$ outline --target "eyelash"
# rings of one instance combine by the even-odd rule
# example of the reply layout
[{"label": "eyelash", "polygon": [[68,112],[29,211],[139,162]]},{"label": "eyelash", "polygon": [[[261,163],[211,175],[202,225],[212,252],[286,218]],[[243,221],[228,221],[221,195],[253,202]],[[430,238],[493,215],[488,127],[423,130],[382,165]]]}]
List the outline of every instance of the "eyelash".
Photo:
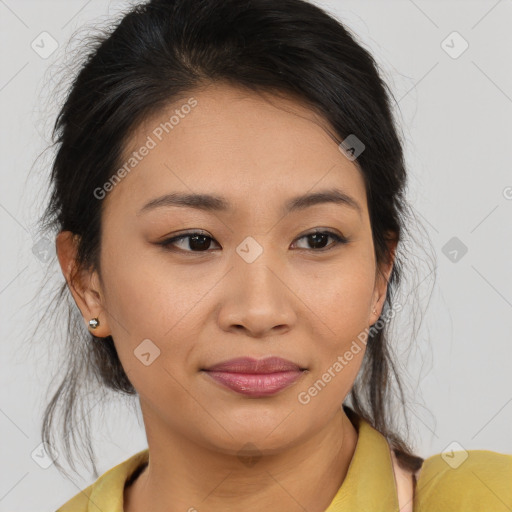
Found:
[{"label": "eyelash", "polygon": [[[167,250],[172,251],[194,253],[201,253],[210,252],[208,249],[203,251],[185,250],[172,247],[172,244],[185,239],[195,236],[199,236],[214,241],[214,239],[203,233],[198,231],[187,233],[157,243],[162,246]],[[301,250],[307,250],[318,253],[319,252],[326,252],[340,245],[348,244],[349,239],[339,235],[337,233],[327,230],[324,231],[318,230],[305,234],[298,238],[299,240],[315,235],[326,235],[334,239],[335,243],[325,248],[317,249],[298,249]]]}]

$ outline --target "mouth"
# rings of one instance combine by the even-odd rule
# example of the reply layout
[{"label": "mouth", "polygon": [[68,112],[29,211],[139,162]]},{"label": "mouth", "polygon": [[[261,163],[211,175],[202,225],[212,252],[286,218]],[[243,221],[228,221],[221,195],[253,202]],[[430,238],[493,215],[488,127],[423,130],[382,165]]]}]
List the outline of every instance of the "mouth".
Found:
[{"label": "mouth", "polygon": [[273,395],[289,387],[302,377],[307,370],[295,363],[278,357],[273,357],[260,360],[249,358],[238,358],[223,362],[202,370],[207,376],[217,383],[240,394],[253,397],[263,397]]}]

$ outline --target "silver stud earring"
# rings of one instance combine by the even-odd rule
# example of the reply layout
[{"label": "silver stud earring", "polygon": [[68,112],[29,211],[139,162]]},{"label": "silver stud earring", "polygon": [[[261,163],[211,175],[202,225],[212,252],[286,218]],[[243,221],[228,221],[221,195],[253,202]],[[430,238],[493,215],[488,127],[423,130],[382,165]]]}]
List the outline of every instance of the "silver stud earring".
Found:
[{"label": "silver stud earring", "polygon": [[89,321],[89,327],[92,329],[96,329],[99,325],[99,320],[98,318],[94,318],[90,320]]}]

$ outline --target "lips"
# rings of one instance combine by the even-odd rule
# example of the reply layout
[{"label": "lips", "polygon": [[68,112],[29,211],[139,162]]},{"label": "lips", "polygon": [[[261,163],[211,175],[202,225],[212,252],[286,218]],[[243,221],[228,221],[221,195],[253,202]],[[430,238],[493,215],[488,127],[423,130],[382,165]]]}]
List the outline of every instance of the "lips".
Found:
[{"label": "lips", "polygon": [[253,398],[259,398],[273,395],[291,386],[296,382],[306,373],[305,369],[290,361],[276,357],[272,357],[261,360],[243,357],[223,362],[210,367],[204,370],[205,374],[218,384],[235,392]]},{"label": "lips", "polygon": [[205,371],[238,373],[249,374],[266,374],[293,371],[300,371],[304,369],[298,365],[288,360],[277,357],[271,357],[260,360],[246,357],[242,357],[222,362],[205,369]]}]

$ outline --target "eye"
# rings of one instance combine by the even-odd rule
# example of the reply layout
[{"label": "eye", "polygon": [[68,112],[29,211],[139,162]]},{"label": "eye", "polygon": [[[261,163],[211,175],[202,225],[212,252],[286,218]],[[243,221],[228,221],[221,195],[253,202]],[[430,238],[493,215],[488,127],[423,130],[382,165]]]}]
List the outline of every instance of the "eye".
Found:
[{"label": "eye", "polygon": [[[186,252],[207,252],[211,246],[212,242],[216,243],[213,238],[201,232],[191,232],[176,236],[158,243],[158,244],[169,250],[175,250],[179,243],[183,245],[177,249]],[[306,239],[313,247],[300,248],[307,250],[313,250],[313,252],[321,252],[332,248],[340,244],[344,244],[348,243],[348,239],[331,231],[323,231],[317,230],[313,232],[302,236],[296,240]],[[333,239],[335,243],[331,243],[326,249],[326,243],[329,238]]]},{"label": "eye", "polygon": [[[190,233],[184,234],[165,240],[158,244],[173,251],[173,246],[176,246],[179,241],[179,243],[186,242],[182,244],[189,247],[187,249],[182,248],[184,247],[178,248],[186,252],[206,252],[210,247],[212,241],[214,241],[212,238],[200,232],[192,232]],[[184,241],[188,238],[188,242]]]},{"label": "eye", "polygon": [[[322,231],[318,230],[311,233],[302,236],[298,240],[306,239],[314,248],[314,252],[320,252],[325,250],[329,250],[334,247],[340,244],[344,244],[348,243],[348,239],[334,232],[330,231]],[[330,238],[334,239],[334,243],[331,243],[326,249],[326,241]],[[304,249],[308,250],[310,248],[307,247]]]}]

